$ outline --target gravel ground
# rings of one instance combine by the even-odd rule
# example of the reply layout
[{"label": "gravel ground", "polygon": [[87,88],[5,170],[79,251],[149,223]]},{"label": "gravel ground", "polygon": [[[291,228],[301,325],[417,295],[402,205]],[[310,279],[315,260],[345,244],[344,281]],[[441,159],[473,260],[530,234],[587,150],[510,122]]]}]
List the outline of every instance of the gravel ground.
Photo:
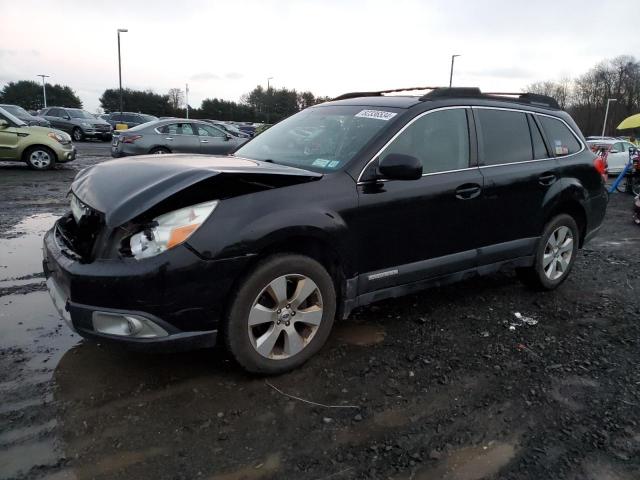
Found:
[{"label": "gravel ground", "polygon": [[619,194],[612,196],[603,233],[580,253],[570,279],[556,292],[536,293],[526,289],[508,272],[358,309],[349,321],[339,323],[325,349],[304,367],[289,374],[267,380],[245,375],[218,349],[171,355],[142,354],[81,341],[56,317],[39,271],[41,233],[67,208],[66,189],[78,169],[104,159],[106,145],[80,143],[81,159],[48,173],[30,172],[20,165],[0,164],[0,413],[0,478],[33,479],[352,479],[556,479],[623,480],[640,478],[640,325],[640,259],[631,253],[640,245],[640,230],[630,222],[631,197]]}]

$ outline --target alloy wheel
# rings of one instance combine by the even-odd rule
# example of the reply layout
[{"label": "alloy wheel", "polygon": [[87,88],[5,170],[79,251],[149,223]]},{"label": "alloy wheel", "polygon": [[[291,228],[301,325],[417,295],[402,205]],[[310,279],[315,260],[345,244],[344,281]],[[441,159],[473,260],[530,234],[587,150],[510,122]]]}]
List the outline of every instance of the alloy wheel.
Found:
[{"label": "alloy wheel", "polygon": [[542,264],[546,277],[552,280],[557,280],[563,276],[568,270],[572,260],[574,241],[573,235],[570,229],[565,226],[560,226],[552,232],[547,241],[543,255]]},{"label": "alloy wheel", "polygon": [[319,288],[314,281],[304,275],[296,274],[289,274],[274,279],[261,291],[254,301],[248,317],[248,332],[251,343],[256,352],[266,358],[277,360],[287,359],[300,353],[310,342],[318,330],[323,316],[323,307],[322,296]]},{"label": "alloy wheel", "polygon": [[43,150],[35,150],[30,154],[29,159],[32,166],[38,169],[44,169],[48,168],[51,164],[51,157],[49,153]]},{"label": "alloy wheel", "polygon": [[77,129],[73,130],[73,137],[75,141],[81,141],[82,139],[82,133],[80,130],[80,129],[75,128]]}]

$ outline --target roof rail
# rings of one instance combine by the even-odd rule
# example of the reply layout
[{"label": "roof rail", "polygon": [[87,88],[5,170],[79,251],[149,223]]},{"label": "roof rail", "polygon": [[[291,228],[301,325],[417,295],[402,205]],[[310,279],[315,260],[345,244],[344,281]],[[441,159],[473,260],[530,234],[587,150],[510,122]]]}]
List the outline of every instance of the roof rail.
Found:
[{"label": "roof rail", "polygon": [[497,92],[495,93],[487,93],[484,95],[493,96],[512,97],[516,97],[516,101],[522,103],[526,103],[530,104],[535,105],[545,106],[557,109],[562,109],[556,99],[550,96],[526,92],[513,93]]},{"label": "roof rail", "polygon": [[407,88],[401,88],[385,90],[366,92],[354,92],[346,93],[334,98],[333,100],[341,100],[359,97],[374,96],[383,96],[383,94],[401,92],[405,91],[428,90],[435,90],[441,87],[409,87]]},{"label": "roof rail", "polygon": [[426,90],[430,91],[418,99],[424,101],[447,98],[448,97],[470,97],[509,101],[534,105],[557,109],[562,109],[557,101],[552,97],[545,95],[523,92],[512,93],[506,92],[499,92],[483,93],[478,87],[414,87],[366,92],[353,92],[340,95],[332,100],[341,100],[359,97],[376,96],[382,96],[384,94],[407,91]]}]

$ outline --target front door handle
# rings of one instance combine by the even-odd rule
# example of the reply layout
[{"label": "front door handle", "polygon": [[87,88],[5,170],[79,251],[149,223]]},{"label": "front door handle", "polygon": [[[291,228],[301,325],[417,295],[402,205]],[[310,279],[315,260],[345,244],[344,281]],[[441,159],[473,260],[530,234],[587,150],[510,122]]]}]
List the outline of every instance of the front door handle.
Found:
[{"label": "front door handle", "polygon": [[481,186],[477,184],[463,184],[456,189],[455,194],[457,199],[463,200],[467,200],[475,198],[479,196],[482,190]]},{"label": "front door handle", "polygon": [[205,143],[203,144],[209,143],[208,140],[200,140],[200,143]]},{"label": "front door handle", "polygon": [[555,174],[547,172],[545,172],[538,177],[539,184],[543,186],[549,186],[553,184],[556,180],[557,178]]},{"label": "front door handle", "polygon": [[165,137],[166,140],[172,141],[173,139],[173,137]]}]

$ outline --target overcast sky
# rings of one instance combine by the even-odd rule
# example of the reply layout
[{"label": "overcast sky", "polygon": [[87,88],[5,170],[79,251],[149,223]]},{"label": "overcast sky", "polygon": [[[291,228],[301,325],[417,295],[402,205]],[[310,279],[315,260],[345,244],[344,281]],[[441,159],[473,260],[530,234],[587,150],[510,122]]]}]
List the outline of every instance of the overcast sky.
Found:
[{"label": "overcast sky", "polygon": [[190,86],[190,104],[197,107],[204,98],[213,97],[235,100],[258,84],[266,85],[267,77],[274,77],[270,84],[332,96],[351,91],[448,84],[451,53],[463,55],[456,60],[454,86],[478,86],[487,91],[519,91],[533,81],[580,75],[601,60],[623,54],[640,55],[639,0],[594,1],[546,0],[528,1],[412,0],[357,1],[341,0],[308,1],[302,0],[196,0],[64,1],[0,0],[1,23],[0,34],[0,87],[10,80],[33,79],[40,73],[51,75],[50,82],[71,85],[90,112],[99,107],[98,97],[106,88],[118,87],[116,28],[129,28],[122,36],[123,87],[166,93],[172,87]]}]

